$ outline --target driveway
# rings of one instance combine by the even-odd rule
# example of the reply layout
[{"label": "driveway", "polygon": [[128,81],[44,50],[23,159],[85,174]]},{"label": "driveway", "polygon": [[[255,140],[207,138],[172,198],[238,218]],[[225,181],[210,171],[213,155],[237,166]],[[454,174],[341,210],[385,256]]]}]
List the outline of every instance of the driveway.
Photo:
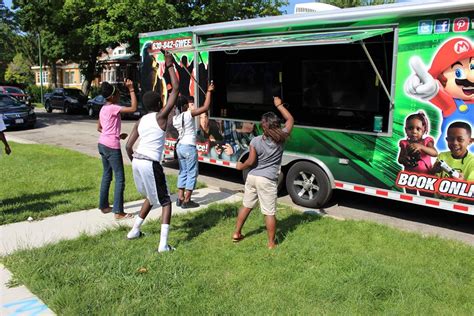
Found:
[{"label": "driveway", "polygon": [[[413,231],[428,235],[437,235],[447,238],[459,240],[474,246],[474,216],[461,214],[389,200],[342,191],[336,190],[331,201],[327,207],[319,211],[340,219],[368,220],[409,231]],[[91,119],[83,115],[66,115],[59,112],[47,113],[43,109],[37,110],[38,127],[30,130],[7,131],[7,138],[14,140],[24,140],[63,147],[82,152],[95,157],[99,157],[97,150],[98,133],[96,129],[97,120]],[[223,167],[201,164],[199,180],[210,186],[230,191],[243,191],[243,184],[240,172]],[[136,121],[122,120],[122,132],[129,133]],[[165,172],[177,174],[177,163],[165,163]],[[279,201],[284,203],[293,204],[288,196],[282,196]],[[293,205],[297,208],[307,212],[306,209]],[[128,159],[124,158],[125,162],[129,163]],[[123,141],[122,146],[126,145]]]}]

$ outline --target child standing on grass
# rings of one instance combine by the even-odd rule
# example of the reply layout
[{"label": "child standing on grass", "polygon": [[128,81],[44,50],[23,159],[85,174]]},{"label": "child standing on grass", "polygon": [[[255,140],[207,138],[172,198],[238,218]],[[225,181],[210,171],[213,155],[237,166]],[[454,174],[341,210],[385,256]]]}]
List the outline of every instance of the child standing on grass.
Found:
[{"label": "child standing on grass", "polygon": [[[131,98],[131,107],[123,107],[117,104],[120,98],[120,93],[118,88],[106,82],[102,82],[101,89],[102,95],[106,100],[100,111],[98,123],[98,130],[100,134],[98,145],[98,149],[102,159],[103,169],[103,173],[100,190],[99,208],[104,213],[114,212],[116,219],[121,219],[133,217],[131,214],[125,214],[123,206],[124,202],[123,195],[125,184],[124,168],[120,144],[120,139],[125,139],[128,134],[121,134],[121,113],[134,113],[137,109],[137,100],[133,86],[133,82],[127,79],[124,84],[128,88]],[[115,175],[115,183],[113,208],[110,207],[109,200],[109,189],[113,174]]]},{"label": "child standing on grass", "polygon": [[179,141],[176,149],[179,163],[178,188],[178,198],[176,204],[184,209],[199,207],[199,204],[191,200],[191,196],[196,184],[198,173],[198,155],[196,147],[196,130],[193,118],[208,111],[211,101],[211,94],[214,89],[214,85],[212,82],[208,87],[205,100],[203,106],[195,108],[193,99],[191,104],[189,99],[182,96],[178,99],[178,106],[180,113],[173,118],[173,124],[179,133]]},{"label": "child standing on grass", "polygon": [[[134,126],[126,146],[127,154],[132,162],[132,166],[134,179],[137,189],[146,198],[136,219],[133,227],[127,235],[127,239],[135,239],[142,235],[140,228],[153,206],[161,204],[162,208],[160,241],[159,243],[158,252],[166,252],[174,249],[167,243],[169,230],[171,213],[171,202],[163,169],[160,163],[163,153],[165,138],[165,133],[169,114],[173,109],[178,95],[179,87],[179,83],[173,65],[173,57],[167,53],[165,55],[165,71],[167,71],[170,77],[172,90],[163,109],[161,95],[153,91],[146,92],[143,96],[143,102],[149,113],[141,118]],[[133,150],[133,146],[140,136],[140,142],[134,154]]]},{"label": "child standing on grass", "polygon": [[237,163],[237,170],[243,170],[252,167],[257,160],[257,166],[249,172],[246,180],[243,201],[243,206],[239,212],[236,225],[236,229],[233,235],[233,241],[238,242],[244,238],[241,232],[243,226],[248,216],[259,200],[261,211],[265,216],[265,220],[268,237],[268,248],[272,249],[276,247],[275,239],[276,221],[277,180],[280,169],[283,152],[284,143],[289,136],[293,127],[294,121],[293,117],[283,105],[282,100],[278,97],[274,97],[274,105],[280,112],[285,120],[285,127],[282,129],[280,125],[280,120],[276,114],[272,112],[268,112],[262,116],[261,123],[264,134],[251,139],[249,150],[250,148],[249,156],[246,161]]}]

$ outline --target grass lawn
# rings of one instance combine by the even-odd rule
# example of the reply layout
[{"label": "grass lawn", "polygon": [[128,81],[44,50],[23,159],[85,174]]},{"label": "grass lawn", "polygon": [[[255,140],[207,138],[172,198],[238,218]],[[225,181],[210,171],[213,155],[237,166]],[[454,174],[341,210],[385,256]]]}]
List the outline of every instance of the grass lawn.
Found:
[{"label": "grass lawn", "polygon": [[150,222],[143,226],[147,236],[139,240],[129,241],[125,239],[127,228],[111,230],[93,238],[87,236],[38,249],[18,252],[1,260],[13,272],[17,282],[24,284],[58,314],[79,315],[228,314],[250,315],[257,314],[435,314],[470,315],[474,309],[474,248],[459,243],[405,232],[366,222],[340,221],[297,213],[286,207],[278,213],[278,238],[280,245],[274,250],[266,250],[266,235],[262,215],[257,211],[250,216],[244,231],[247,237],[236,245],[230,240],[239,204],[212,205],[199,213],[173,217],[169,243],[177,247],[174,253],[158,254],[155,251],[159,237],[159,222]]},{"label": "grass lawn", "polygon": [[[8,156],[4,155],[0,156],[0,214],[0,224],[4,224],[26,220],[30,216],[36,219],[64,213],[97,207],[98,205],[100,183],[102,175],[102,165],[101,160],[73,151],[46,145],[28,145],[11,142],[12,154]],[[141,198],[136,189],[133,180],[131,167],[126,165],[125,170],[126,182],[125,201],[133,201]],[[171,193],[176,191],[176,176],[170,175],[168,181]],[[113,203],[113,182],[110,191],[110,202]]]}]

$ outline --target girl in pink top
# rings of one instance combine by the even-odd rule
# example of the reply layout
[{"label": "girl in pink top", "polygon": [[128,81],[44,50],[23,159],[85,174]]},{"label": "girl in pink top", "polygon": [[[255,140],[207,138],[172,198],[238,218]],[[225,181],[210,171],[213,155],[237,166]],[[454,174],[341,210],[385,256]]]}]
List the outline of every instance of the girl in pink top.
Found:
[{"label": "girl in pink top", "polygon": [[[116,220],[132,216],[123,212],[123,193],[125,186],[125,182],[123,162],[120,144],[120,139],[125,139],[127,134],[121,134],[121,113],[134,113],[137,109],[137,99],[133,87],[133,82],[127,79],[124,84],[128,88],[131,98],[131,107],[123,107],[117,104],[120,98],[120,93],[118,88],[106,82],[101,84],[102,95],[106,100],[100,111],[98,125],[98,131],[101,133],[99,138],[98,147],[102,159],[103,167],[103,173],[100,190],[99,208],[104,213],[114,212]],[[115,177],[114,202],[112,209],[109,203],[109,190],[113,173]]]},{"label": "girl in pink top", "polygon": [[406,171],[424,174],[430,174],[432,167],[431,157],[437,157],[438,153],[434,146],[434,142],[433,138],[427,135],[429,131],[428,120],[425,113],[421,111],[407,116],[405,123],[405,132],[408,139],[404,139],[399,142],[400,150],[398,162],[403,165]]}]

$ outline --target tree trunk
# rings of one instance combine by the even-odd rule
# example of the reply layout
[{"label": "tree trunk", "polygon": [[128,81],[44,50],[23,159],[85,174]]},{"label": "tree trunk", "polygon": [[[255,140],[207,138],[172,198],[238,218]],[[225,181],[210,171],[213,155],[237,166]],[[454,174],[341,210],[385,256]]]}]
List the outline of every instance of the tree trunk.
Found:
[{"label": "tree trunk", "polygon": [[87,62],[82,65],[82,74],[84,75],[85,79],[82,85],[82,90],[85,95],[88,95],[90,90],[91,85],[96,76],[96,56],[92,56]]},{"label": "tree trunk", "polygon": [[52,65],[51,70],[52,68],[52,79],[54,88],[57,88],[58,86],[57,70],[57,66],[55,61],[53,61],[51,65]]}]

